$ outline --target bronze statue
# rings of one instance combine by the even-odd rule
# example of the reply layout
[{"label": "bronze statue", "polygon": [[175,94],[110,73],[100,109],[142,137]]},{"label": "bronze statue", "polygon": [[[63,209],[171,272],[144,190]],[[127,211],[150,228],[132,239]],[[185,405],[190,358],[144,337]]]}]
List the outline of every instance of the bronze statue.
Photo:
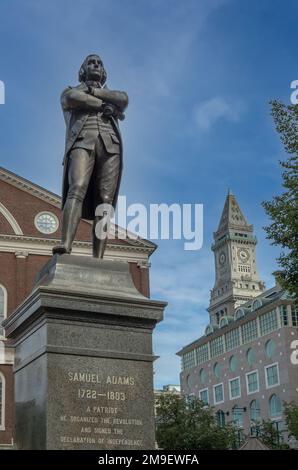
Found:
[{"label": "bronze statue", "polygon": [[107,75],[103,63],[97,54],[87,56],[80,69],[79,74],[80,84],[75,87],[69,87],[61,94],[61,102],[66,124],[66,143],[64,159],[64,169],[62,199],[63,216],[62,221],[62,239],[61,244],[53,248],[53,254],[71,253],[72,245],[81,218],[93,220],[93,256],[99,258],[103,257],[107,239],[98,239],[95,232],[96,225],[101,217],[95,215],[96,207],[101,204],[110,204],[114,209],[117,201],[122,169],[122,144],[118,121],[124,119],[124,111],[128,104],[128,95],[124,92],[110,90],[105,86]]}]

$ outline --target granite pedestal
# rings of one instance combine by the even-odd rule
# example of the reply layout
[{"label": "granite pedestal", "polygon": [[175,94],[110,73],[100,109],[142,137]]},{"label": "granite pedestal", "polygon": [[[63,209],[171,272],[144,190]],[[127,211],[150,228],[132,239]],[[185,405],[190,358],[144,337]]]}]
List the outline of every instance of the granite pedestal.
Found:
[{"label": "granite pedestal", "polygon": [[153,364],[155,357],[152,352],[152,332],[157,322],[162,320],[165,303],[151,300],[143,296],[134,286],[128,264],[124,262],[99,260],[92,258],[69,255],[53,256],[39,274],[36,285],[31,294],[5,322],[6,336],[13,340],[15,348],[15,396],[16,444],[18,449],[154,449],[155,436],[154,425]]}]

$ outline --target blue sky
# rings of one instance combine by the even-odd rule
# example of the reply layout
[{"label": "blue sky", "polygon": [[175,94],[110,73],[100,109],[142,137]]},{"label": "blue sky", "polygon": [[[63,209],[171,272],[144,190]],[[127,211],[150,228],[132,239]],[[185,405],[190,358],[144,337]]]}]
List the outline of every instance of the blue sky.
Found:
[{"label": "blue sky", "polygon": [[204,203],[204,245],[200,251],[184,251],[182,242],[162,241],[152,259],[151,279],[152,297],[169,301],[164,320],[154,333],[154,350],[160,357],[156,364],[155,382],[157,387],[167,383],[178,383],[180,364],[175,352],[201,334],[208,320],[206,309],[214,279],[214,264],[211,250],[212,234],[217,227],[227,191],[231,188],[249,222],[253,223],[258,240],[258,263],[261,276],[270,288],[273,283],[270,273],[276,269],[277,248],[270,246],[262,228],[268,222],[260,203],[281,191],[281,172],[277,161],[285,155],[273,126],[268,101],[275,97],[289,103],[291,81],[298,78],[297,37],[298,2],[275,0],[183,0],[0,0],[0,79],[6,84],[6,104],[0,107],[1,140],[0,145],[1,165],[51,190],[60,194],[63,149],[65,128],[59,101],[60,92],[68,85],[75,85],[79,66],[87,53],[98,52],[102,57],[108,72],[108,84],[110,88],[127,90],[130,98],[126,119],[121,125],[125,152],[125,165],[120,194],[126,195],[129,203]]}]

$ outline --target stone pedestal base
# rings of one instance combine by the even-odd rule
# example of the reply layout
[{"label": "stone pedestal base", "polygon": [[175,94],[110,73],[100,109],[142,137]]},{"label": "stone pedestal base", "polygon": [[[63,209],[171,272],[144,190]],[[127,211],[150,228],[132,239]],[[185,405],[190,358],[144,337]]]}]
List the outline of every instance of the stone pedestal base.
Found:
[{"label": "stone pedestal base", "polygon": [[152,331],[156,323],[161,320],[166,303],[149,300],[137,291],[132,281],[127,263],[67,255],[53,257],[39,274],[36,287],[28,298],[5,322],[6,335],[15,342],[15,366],[16,446],[20,449],[154,449],[155,436],[154,424],[153,364],[155,358],[152,353]]}]

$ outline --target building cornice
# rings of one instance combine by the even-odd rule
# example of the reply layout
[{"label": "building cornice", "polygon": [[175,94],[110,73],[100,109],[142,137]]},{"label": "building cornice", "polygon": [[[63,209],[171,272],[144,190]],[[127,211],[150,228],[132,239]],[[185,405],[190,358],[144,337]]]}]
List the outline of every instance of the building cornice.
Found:
[{"label": "building cornice", "polygon": [[[0,166],[0,180],[10,184],[19,189],[50,204],[59,209],[61,209],[61,197],[22,177]],[[111,223],[111,229],[114,233],[118,233],[122,235],[122,238],[128,246],[127,249],[132,249],[137,251],[141,248],[143,248],[151,254],[156,250],[157,246],[156,244],[148,240],[137,237],[123,228]],[[87,223],[91,225],[91,221],[83,219]],[[117,244],[117,250],[120,245]],[[56,239],[54,243],[58,243]],[[81,243],[80,241],[75,243]],[[126,249],[122,247],[121,249]]]},{"label": "building cornice", "polygon": [[[26,252],[30,255],[38,255],[51,256],[53,246],[60,242],[58,239],[50,238],[52,239],[45,238],[31,237],[12,235],[6,235],[0,234],[0,252],[14,252],[12,253]],[[119,244],[108,241],[105,256],[108,259],[115,259],[114,258],[137,262],[142,262],[148,260],[152,250],[145,246],[138,246],[126,244]],[[91,242],[78,241],[73,242],[73,254],[87,256],[91,255],[92,247]]]}]

